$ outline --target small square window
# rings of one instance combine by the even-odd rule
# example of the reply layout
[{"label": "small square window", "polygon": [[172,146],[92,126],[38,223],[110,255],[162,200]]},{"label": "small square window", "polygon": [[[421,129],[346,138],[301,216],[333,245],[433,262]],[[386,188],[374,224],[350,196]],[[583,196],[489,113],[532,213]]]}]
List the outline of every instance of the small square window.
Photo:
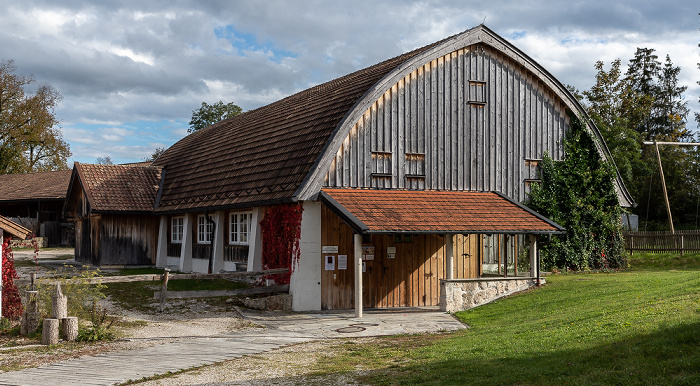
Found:
[{"label": "small square window", "polygon": [[182,243],[184,230],[184,217],[171,217],[171,243]]},{"label": "small square window", "polygon": [[197,244],[210,244],[211,242],[214,223],[208,222],[205,215],[198,215],[197,234]]},{"label": "small square window", "polygon": [[236,245],[249,245],[249,240],[252,223],[252,212],[237,212],[235,213],[231,213],[229,219],[229,243]]}]

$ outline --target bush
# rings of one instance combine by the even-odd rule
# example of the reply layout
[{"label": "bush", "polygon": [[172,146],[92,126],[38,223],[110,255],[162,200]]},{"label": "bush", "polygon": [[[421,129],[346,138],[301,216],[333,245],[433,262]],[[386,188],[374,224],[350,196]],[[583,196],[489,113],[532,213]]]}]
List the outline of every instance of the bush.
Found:
[{"label": "bush", "polygon": [[2,286],[2,316],[14,320],[20,319],[23,309],[18,289],[14,282],[15,279],[19,278],[14,266],[14,261],[10,244],[12,237],[7,237],[3,239],[2,248],[2,270],[1,274]]},{"label": "bush", "polygon": [[114,322],[114,319],[108,316],[106,309],[98,305],[97,302],[93,302],[90,318],[92,323],[91,327],[79,329],[78,336],[76,340],[82,342],[91,342],[114,339],[114,335],[112,332],[108,331]]},{"label": "bush", "polygon": [[541,255],[543,267],[547,269],[577,270],[594,269],[615,269],[624,268],[627,263],[622,236],[620,218],[621,210],[614,184],[616,173],[614,167],[602,160],[596,150],[595,145],[579,119],[571,115],[572,126],[564,144],[566,157],[563,161],[554,161],[546,153],[540,169],[541,183],[533,185],[527,206],[558,223],[566,229],[566,234],[552,236],[550,240],[542,243]]}]

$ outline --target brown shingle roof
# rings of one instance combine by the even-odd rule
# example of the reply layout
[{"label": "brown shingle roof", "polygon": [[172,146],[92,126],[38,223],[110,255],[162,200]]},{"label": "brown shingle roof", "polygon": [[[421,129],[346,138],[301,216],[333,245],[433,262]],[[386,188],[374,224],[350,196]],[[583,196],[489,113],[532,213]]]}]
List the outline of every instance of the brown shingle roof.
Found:
[{"label": "brown shingle roof", "polygon": [[386,75],[410,58],[441,42],[437,42],[370,67],[303,91],[271,104],[242,114],[189,135],[171,147],[153,163],[166,169],[162,198],[158,204],[158,211],[184,211],[205,207],[222,207],[258,203],[282,201],[291,199],[328,143],[330,137],[343,118],[371,87]]},{"label": "brown shingle roof", "polygon": [[32,235],[32,231],[18,224],[11,221],[7,218],[3,216],[0,216],[0,227],[4,233],[10,234],[11,236],[16,237],[22,239],[27,239]]},{"label": "brown shingle roof", "polygon": [[67,190],[69,184],[71,173],[70,169],[64,171],[42,172],[35,173],[19,174],[0,175],[0,201],[14,201],[44,199],[65,199]]},{"label": "brown shingle roof", "polygon": [[74,167],[88,198],[92,210],[98,212],[153,212],[154,204],[161,177],[161,169],[157,167],[131,166],[125,165],[109,165],[81,164],[76,162]]},{"label": "brown shingle roof", "polygon": [[323,189],[321,197],[333,210],[364,232],[373,233],[502,233],[557,233],[564,230],[559,225],[533,212],[500,194],[492,192],[383,190],[357,189]]}]

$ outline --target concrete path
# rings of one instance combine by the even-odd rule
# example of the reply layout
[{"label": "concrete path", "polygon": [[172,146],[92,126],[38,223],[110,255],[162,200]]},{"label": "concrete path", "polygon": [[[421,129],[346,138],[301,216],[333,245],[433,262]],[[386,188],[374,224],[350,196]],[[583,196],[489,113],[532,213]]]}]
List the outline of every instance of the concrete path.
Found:
[{"label": "concrete path", "polygon": [[451,331],[466,328],[451,315],[432,309],[366,310],[363,318],[355,318],[353,312],[284,313],[244,311],[242,315],[252,322],[264,327],[214,337],[192,338],[141,348],[111,352],[94,356],[88,356],[30,369],[0,374],[0,385],[110,385],[151,376],[214,363],[267,351],[287,345],[315,340],[349,337],[361,337]]}]

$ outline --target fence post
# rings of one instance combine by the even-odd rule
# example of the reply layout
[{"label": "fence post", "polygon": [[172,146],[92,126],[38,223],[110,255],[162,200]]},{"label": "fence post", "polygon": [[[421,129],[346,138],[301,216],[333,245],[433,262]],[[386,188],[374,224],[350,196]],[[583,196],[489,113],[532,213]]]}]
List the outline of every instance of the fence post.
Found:
[{"label": "fence post", "polygon": [[683,256],[684,250],[684,237],[681,233],[680,238],[680,255]]},{"label": "fence post", "polygon": [[160,297],[160,312],[163,312],[165,308],[166,299],[167,293],[167,286],[169,275],[169,273],[170,269],[166,268],[165,267],[163,276],[161,292]]}]

